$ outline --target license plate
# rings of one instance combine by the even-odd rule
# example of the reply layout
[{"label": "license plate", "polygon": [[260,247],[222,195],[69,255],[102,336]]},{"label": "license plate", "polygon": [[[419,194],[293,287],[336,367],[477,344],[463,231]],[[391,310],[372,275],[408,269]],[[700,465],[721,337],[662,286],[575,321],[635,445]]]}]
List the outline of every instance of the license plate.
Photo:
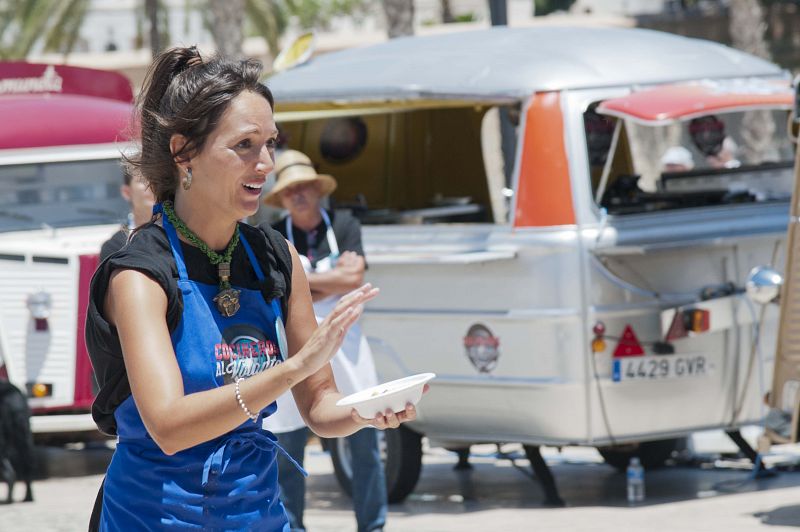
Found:
[{"label": "license plate", "polygon": [[612,380],[615,382],[635,380],[657,380],[681,378],[702,377],[710,375],[713,368],[707,356],[699,354],[677,355],[648,356],[617,358],[613,360],[613,367]]}]

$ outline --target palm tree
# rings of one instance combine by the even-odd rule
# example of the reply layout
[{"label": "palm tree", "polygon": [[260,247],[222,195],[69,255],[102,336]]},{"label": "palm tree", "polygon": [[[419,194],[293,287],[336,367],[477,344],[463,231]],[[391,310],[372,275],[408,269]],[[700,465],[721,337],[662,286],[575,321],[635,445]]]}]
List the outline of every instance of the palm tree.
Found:
[{"label": "palm tree", "polygon": [[244,37],[244,16],[245,0],[209,0],[208,4],[209,22],[209,28],[219,51],[224,55],[230,57],[242,57],[242,45]]},{"label": "palm tree", "polygon": [[455,18],[453,14],[450,0],[440,0],[440,8],[441,13],[442,23],[450,23],[455,22]]},{"label": "palm tree", "polygon": [[266,41],[271,55],[275,58],[280,51],[279,38],[285,30],[287,25],[287,12],[274,0],[246,0],[246,10],[248,19],[255,29]]},{"label": "palm tree", "polygon": [[[766,25],[763,9],[758,0],[731,0],[729,6],[729,29],[733,46],[737,48],[767,60],[772,60],[771,55],[765,39]],[[756,164],[761,162],[768,154],[776,128],[776,125],[771,114],[767,111],[749,111],[744,114],[741,131],[743,143],[742,148],[742,154],[745,162]]]},{"label": "palm tree", "polygon": [[9,60],[26,58],[40,41],[45,52],[60,52],[66,55],[72,51],[79,36],[79,31],[84,20],[91,0],[7,0],[0,3],[2,16],[0,20],[0,59]]},{"label": "palm tree", "polygon": [[[279,38],[285,30],[290,16],[296,17],[303,29],[326,26],[334,16],[354,14],[367,9],[372,0],[185,0],[186,11],[196,9],[201,11],[206,25],[220,50],[227,55],[240,57],[246,19],[254,30],[265,38],[273,57],[279,52]],[[73,50],[79,36],[79,32],[92,0],[0,0],[0,60],[25,59],[40,43],[44,51],[68,54]],[[165,0],[140,0],[136,6],[137,42],[145,43],[144,29],[149,25],[149,42],[154,56],[170,42],[168,11]]]},{"label": "palm tree", "polygon": [[152,56],[156,57],[171,41],[169,29],[169,24],[168,9],[163,0],[143,0],[135,10],[136,12],[137,36],[136,40],[139,45],[144,43],[142,23],[142,17],[148,21],[149,31],[149,42]]},{"label": "palm tree", "polygon": [[244,33],[244,24],[249,23],[252,29],[266,40],[271,55],[275,57],[280,52],[279,39],[287,27],[290,16],[295,18],[302,29],[306,30],[327,26],[335,16],[356,15],[368,9],[372,0],[237,0],[233,1],[219,0],[195,0],[195,6],[203,10],[205,24],[211,33],[218,48],[225,54],[237,56],[241,55],[241,45]]},{"label": "palm tree", "polygon": [[382,4],[387,20],[387,31],[389,38],[394,38],[403,36],[414,35],[414,30],[413,22],[414,16],[414,5],[413,0],[383,0]]},{"label": "palm tree", "polygon": [[159,10],[158,0],[144,0],[144,8],[146,17],[149,22],[149,39],[151,52],[154,58],[157,55],[161,48],[161,42],[159,34],[158,12]]}]

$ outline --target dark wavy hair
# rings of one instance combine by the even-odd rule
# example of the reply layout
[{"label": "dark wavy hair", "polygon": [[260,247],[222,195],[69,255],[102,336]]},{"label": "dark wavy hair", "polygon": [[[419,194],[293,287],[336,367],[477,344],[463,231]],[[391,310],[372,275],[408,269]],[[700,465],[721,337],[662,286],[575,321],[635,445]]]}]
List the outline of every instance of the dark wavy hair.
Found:
[{"label": "dark wavy hair", "polygon": [[[141,128],[141,150],[135,155],[128,157],[126,162],[146,179],[158,202],[173,198],[180,179],[176,162],[201,151],[208,137],[218,125],[221,117],[234,98],[246,91],[263,96],[274,110],[274,100],[270,90],[260,82],[263,67],[258,60],[231,61],[217,54],[205,62],[195,46],[172,48],[161,53],[149,68],[142,90],[137,100],[136,114]],[[173,134],[183,135],[188,141],[177,153],[171,153],[170,140]]]}]

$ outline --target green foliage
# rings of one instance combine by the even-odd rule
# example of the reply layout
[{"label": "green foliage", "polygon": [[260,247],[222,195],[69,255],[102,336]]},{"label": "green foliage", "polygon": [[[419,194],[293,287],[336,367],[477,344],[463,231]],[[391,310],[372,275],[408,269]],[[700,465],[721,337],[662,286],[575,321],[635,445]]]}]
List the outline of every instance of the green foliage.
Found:
[{"label": "green foliage", "polygon": [[285,30],[288,22],[285,10],[279,8],[275,0],[247,0],[246,5],[248,22],[252,25],[257,34],[264,37],[272,54],[277,55],[279,49],[278,38]]},{"label": "green foliage", "polygon": [[301,29],[310,29],[327,28],[333,19],[340,16],[352,16],[357,17],[363,15],[371,5],[373,0],[246,0],[246,7],[247,22],[257,34],[265,38],[267,42],[271,53],[276,56],[279,51],[279,39],[288,26],[290,20],[295,19]]},{"label": "green foliage", "polygon": [[67,54],[72,51],[79,35],[80,26],[85,18],[90,0],[5,0],[0,3],[0,60],[25,59],[38,43],[42,41],[45,52],[55,51]]},{"label": "green foliage", "polygon": [[[40,42],[44,51],[68,54],[72,51],[92,0],[0,0],[0,60],[25,59]],[[343,16],[363,16],[375,0],[246,0],[246,22],[252,31],[265,38],[273,55],[279,52],[279,38],[286,30],[291,20],[296,20],[301,29],[327,28],[334,17]],[[157,14],[160,37],[165,44],[170,42],[167,2],[159,0]],[[140,45],[146,43],[147,18],[144,12],[143,1],[138,1],[135,10],[137,41]],[[184,8],[200,10],[208,27],[208,0],[185,0]],[[188,26],[188,16],[183,22]]]},{"label": "green foliage", "polygon": [[53,26],[53,31],[47,34],[44,46],[45,52],[68,52],[72,50],[79,36],[79,32],[87,11],[89,4],[89,0],[76,0],[78,1],[68,2],[68,7],[62,12],[60,17],[56,21]]},{"label": "green foliage", "polygon": [[454,16],[454,22],[460,23],[461,22],[474,22],[478,20],[477,15],[473,12],[468,12],[460,14]]},{"label": "green foliage", "polygon": [[332,19],[338,16],[351,15],[365,11],[369,4],[368,0],[286,0],[285,4],[289,15],[297,17],[299,24],[303,29],[324,28],[328,26]]}]

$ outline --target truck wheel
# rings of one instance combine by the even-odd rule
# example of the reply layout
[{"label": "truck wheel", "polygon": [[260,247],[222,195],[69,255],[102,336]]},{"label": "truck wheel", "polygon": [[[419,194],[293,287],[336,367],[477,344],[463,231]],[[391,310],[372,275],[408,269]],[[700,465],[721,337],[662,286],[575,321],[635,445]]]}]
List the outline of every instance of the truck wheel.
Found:
[{"label": "truck wheel", "polygon": [[685,448],[686,438],[667,439],[620,445],[616,446],[598,448],[606,463],[620,471],[625,471],[633,455],[639,457],[642,465],[647,469],[662,468],[675,451]]},{"label": "truck wheel", "polygon": [[[378,432],[386,479],[388,499],[388,503],[398,503],[403,501],[414,489],[418,481],[422,464],[422,436],[403,426],[398,428]],[[352,496],[352,473],[350,447],[346,438],[329,439],[326,446],[330,452],[336,478],[341,488],[348,496]]]}]

